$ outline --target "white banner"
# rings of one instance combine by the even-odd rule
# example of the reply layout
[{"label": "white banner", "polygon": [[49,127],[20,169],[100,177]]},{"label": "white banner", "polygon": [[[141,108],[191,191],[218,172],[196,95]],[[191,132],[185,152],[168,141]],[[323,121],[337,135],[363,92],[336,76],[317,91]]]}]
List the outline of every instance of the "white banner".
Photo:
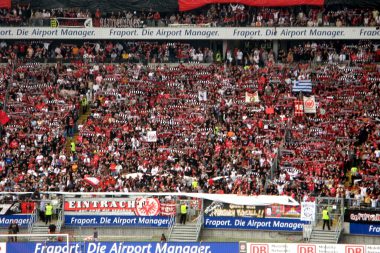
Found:
[{"label": "white banner", "polygon": [[316,113],[316,107],[315,96],[311,96],[309,97],[304,96],[303,98],[304,106],[304,112],[307,113]]},{"label": "white banner", "polygon": [[330,253],[334,252],[345,253],[376,253],[380,252],[380,245],[358,245],[336,244],[312,244],[282,243],[247,243],[247,253],[300,253]]},{"label": "white banner", "polygon": [[149,131],[147,132],[147,136],[146,138],[147,142],[157,142],[157,136],[156,131]]},{"label": "white banner", "polygon": [[207,91],[198,91],[198,100],[201,101],[207,101]]},{"label": "white banner", "polygon": [[256,92],[252,93],[246,92],[245,95],[245,102],[248,103],[259,103],[260,101],[259,95],[257,90]]},{"label": "white banner", "polygon": [[160,28],[156,27],[148,28],[67,28],[35,27],[0,27],[0,35],[2,39],[84,39],[129,39],[138,40],[142,39],[147,40],[253,40],[300,40],[304,39],[323,40],[335,40],[380,39],[380,31],[374,27],[306,27],[256,28],[252,27],[238,28],[225,28],[221,27],[211,28],[203,27],[199,28],[177,27],[168,27]]},{"label": "white banner", "polygon": [[315,202],[302,202],[301,205],[301,218],[300,216],[301,221],[313,221],[315,220],[316,208]]}]

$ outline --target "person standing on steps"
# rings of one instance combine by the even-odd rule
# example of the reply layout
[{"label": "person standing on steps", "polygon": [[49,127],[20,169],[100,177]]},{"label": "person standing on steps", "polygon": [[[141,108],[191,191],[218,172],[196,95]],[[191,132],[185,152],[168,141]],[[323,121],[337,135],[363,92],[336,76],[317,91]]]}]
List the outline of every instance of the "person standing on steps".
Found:
[{"label": "person standing on steps", "polygon": [[[8,233],[11,234],[17,234],[19,231],[19,227],[16,221],[17,220],[13,220],[11,224],[9,225],[8,229]],[[9,236],[9,241],[12,242],[17,242],[17,236],[11,236],[10,238]]]},{"label": "person standing on steps", "polygon": [[185,226],[187,215],[187,209],[188,209],[186,204],[184,203],[186,202],[183,202],[180,207],[180,215],[181,213],[180,220],[180,224],[184,224]]},{"label": "person standing on steps", "polygon": [[49,201],[45,207],[45,223],[46,225],[51,222],[52,218],[53,211],[53,207]]},{"label": "person standing on steps", "polygon": [[326,223],[329,231],[330,229],[331,231],[330,224],[330,220],[329,213],[327,207],[324,207],[323,211],[322,211],[323,227],[323,231],[325,228]]}]

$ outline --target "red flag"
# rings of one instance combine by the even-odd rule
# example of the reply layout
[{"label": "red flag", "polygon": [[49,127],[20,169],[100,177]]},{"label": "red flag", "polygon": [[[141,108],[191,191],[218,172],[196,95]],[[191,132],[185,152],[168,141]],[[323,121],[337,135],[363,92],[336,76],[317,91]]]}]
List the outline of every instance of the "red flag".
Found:
[{"label": "red flag", "polygon": [[267,107],[265,111],[267,115],[268,114],[274,114],[274,108],[272,107]]},{"label": "red flag", "polygon": [[294,107],[295,105],[295,109],[294,114],[296,116],[302,117],[304,113],[303,102],[302,100],[295,100]]},{"label": "red flag", "polygon": [[11,0],[0,0],[0,8],[3,9],[10,9],[11,7]]},{"label": "red flag", "polygon": [[10,118],[8,116],[4,111],[0,110],[0,124],[3,125],[7,124],[10,120]]},{"label": "red flag", "polygon": [[85,176],[84,179],[84,181],[91,185],[91,186],[95,187],[99,185],[100,181],[97,177]]}]

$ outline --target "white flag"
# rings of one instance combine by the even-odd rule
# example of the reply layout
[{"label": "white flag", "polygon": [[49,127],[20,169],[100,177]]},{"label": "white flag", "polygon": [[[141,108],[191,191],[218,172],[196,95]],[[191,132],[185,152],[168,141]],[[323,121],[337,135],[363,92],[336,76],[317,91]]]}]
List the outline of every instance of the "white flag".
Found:
[{"label": "white flag", "polygon": [[301,218],[300,216],[301,221],[313,221],[315,220],[316,208],[315,202],[301,202]]},{"label": "white flag", "polygon": [[147,132],[146,141],[149,142],[157,142],[157,136],[156,131],[149,131]]},{"label": "white flag", "polygon": [[307,113],[316,113],[316,107],[315,96],[305,97],[304,95],[303,99],[304,105],[304,112]]},{"label": "white flag", "polygon": [[260,102],[259,95],[257,91],[253,93],[246,92],[245,95],[245,102],[248,103],[256,103]]},{"label": "white flag", "polygon": [[198,94],[198,100],[201,101],[207,101],[207,91],[199,91]]}]

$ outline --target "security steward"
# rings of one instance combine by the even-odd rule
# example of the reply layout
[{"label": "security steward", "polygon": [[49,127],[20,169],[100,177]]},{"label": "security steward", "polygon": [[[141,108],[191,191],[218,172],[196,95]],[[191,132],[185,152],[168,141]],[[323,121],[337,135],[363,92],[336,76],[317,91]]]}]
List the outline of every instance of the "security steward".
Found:
[{"label": "security steward", "polygon": [[180,207],[180,215],[181,213],[180,220],[180,224],[185,224],[187,216],[187,208],[188,208],[186,204],[184,203],[182,203]]},{"label": "security steward", "polygon": [[331,231],[330,224],[330,217],[327,207],[324,207],[323,211],[322,211],[323,227],[323,231],[325,228],[326,223],[329,231],[330,229]]}]

